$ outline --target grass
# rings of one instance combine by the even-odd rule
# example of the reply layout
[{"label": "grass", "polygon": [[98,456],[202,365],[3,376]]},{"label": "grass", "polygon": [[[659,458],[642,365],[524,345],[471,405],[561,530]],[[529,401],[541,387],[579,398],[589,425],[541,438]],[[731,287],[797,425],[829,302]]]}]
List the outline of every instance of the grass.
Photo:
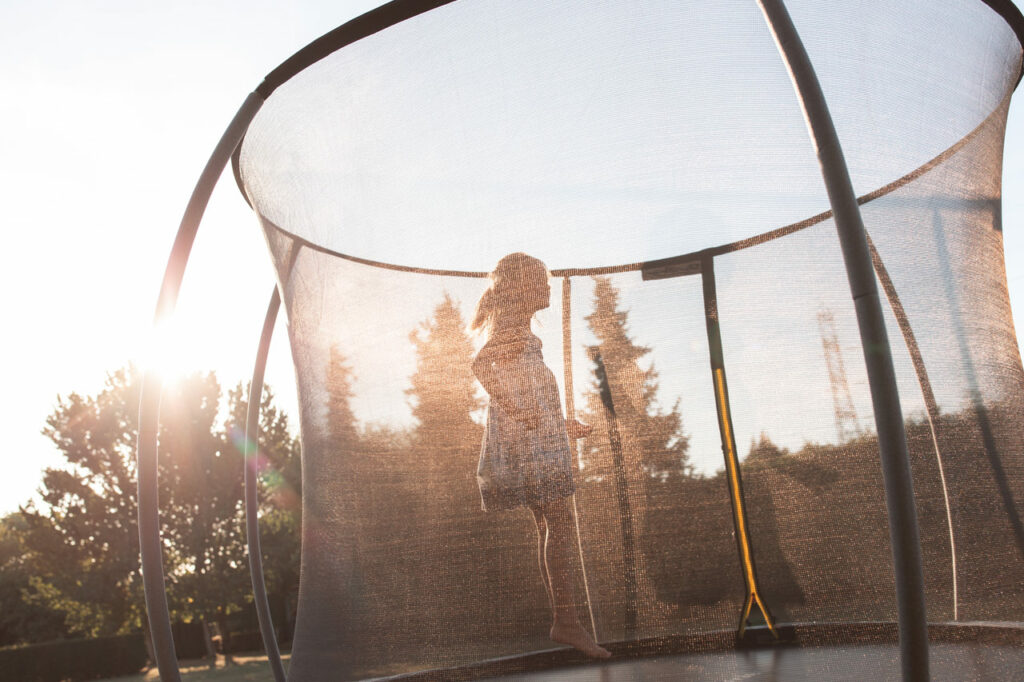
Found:
[{"label": "grass", "polygon": [[[179,665],[183,680],[190,682],[273,682],[273,675],[265,655],[247,654],[232,656],[232,662],[228,663],[224,656],[218,655],[216,667],[211,669],[207,660],[180,660]],[[101,682],[156,682],[160,679],[158,670],[154,667],[137,674],[110,678]],[[281,655],[287,666],[288,654]]]}]

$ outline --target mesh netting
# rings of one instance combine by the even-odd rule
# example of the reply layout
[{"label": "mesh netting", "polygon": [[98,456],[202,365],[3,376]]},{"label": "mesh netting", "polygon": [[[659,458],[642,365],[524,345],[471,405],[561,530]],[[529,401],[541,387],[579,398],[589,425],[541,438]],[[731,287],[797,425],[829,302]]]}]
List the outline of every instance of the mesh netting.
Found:
[{"label": "mesh netting", "polygon": [[[466,331],[490,270],[507,253],[525,250],[553,270],[551,304],[533,324],[568,411],[595,428],[574,451],[579,545],[573,567],[578,617],[605,642],[698,634],[735,628],[746,595],[726,473],[703,292],[713,276],[732,423],[760,595],[779,622],[893,621],[896,607],[877,439],[854,310],[821,176],[792,85],[756,4],[736,1],[695,9],[681,3],[465,0],[419,15],[338,50],[295,75],[272,94],[250,127],[237,160],[242,187],[263,225],[280,280],[299,388],[303,455],[303,546],[300,602],[290,675],[295,679],[337,679],[452,666],[549,647],[550,606],[538,566],[536,529],[530,511],[483,512],[476,477],[487,399],[470,366],[484,339]],[[1006,20],[983,2],[830,3],[788,2],[822,84],[849,164],[882,286],[917,495],[929,621],[1019,621],[1024,605],[1024,425],[1024,384],[1005,283],[1000,216],[1000,168],[1006,108],[1020,70],[1021,44]],[[714,267],[643,267],[643,262],[704,251]]]}]

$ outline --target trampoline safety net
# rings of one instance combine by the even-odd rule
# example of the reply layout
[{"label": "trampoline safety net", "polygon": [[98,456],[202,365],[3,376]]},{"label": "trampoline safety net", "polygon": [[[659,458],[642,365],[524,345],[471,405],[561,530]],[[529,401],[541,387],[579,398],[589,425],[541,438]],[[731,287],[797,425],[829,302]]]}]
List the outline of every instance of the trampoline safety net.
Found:
[{"label": "trampoline safety net", "polygon": [[[235,174],[263,229],[276,270],[298,383],[302,443],[303,519],[301,586],[289,680],[360,678],[451,667],[549,648],[550,601],[538,565],[538,535],[529,509],[483,511],[477,477],[489,401],[472,368],[486,337],[468,329],[498,259],[519,251],[543,260],[551,274],[551,302],[532,322],[565,412],[594,428],[571,448],[578,532],[571,555],[577,617],[605,643],[735,632],[749,589],[741,535],[748,541],[759,596],[777,623],[895,622],[894,581],[874,416],[853,305],[821,172],[791,80],[757,3],[575,0],[463,0],[419,13],[325,54],[274,85],[235,155]],[[1020,621],[1024,608],[1024,379],[1008,301],[1000,230],[1001,154],[1008,101],[1020,75],[1022,50],[1012,7],[968,0],[825,3],[793,0],[787,4],[822,84],[860,202],[888,326],[913,471],[929,622]],[[729,453],[734,453],[746,528],[737,534]],[[756,605],[748,621],[764,623]]]}]

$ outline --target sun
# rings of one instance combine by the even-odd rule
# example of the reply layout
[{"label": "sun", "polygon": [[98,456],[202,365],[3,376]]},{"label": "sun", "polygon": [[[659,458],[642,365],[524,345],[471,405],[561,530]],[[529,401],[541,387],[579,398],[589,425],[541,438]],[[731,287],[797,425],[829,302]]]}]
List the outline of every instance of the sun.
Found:
[{"label": "sun", "polygon": [[144,344],[144,348],[137,361],[145,372],[159,378],[163,385],[176,384],[188,375],[200,370],[204,363],[201,353],[197,350],[195,334],[179,315],[171,315],[170,317],[153,325]]}]

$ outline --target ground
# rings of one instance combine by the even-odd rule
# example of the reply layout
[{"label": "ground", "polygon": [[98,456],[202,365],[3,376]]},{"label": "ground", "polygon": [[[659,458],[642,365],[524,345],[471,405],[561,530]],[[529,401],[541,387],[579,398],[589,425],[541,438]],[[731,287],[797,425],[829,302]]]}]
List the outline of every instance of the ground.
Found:
[{"label": "ground", "polygon": [[[249,654],[233,655],[231,664],[227,664],[223,656],[218,656],[216,668],[211,669],[207,660],[183,660],[179,662],[183,680],[190,682],[273,682],[273,674],[264,654]],[[108,679],[101,682],[154,682],[159,680],[158,670],[154,667],[141,673]],[[282,656],[287,667],[288,654]]]}]

